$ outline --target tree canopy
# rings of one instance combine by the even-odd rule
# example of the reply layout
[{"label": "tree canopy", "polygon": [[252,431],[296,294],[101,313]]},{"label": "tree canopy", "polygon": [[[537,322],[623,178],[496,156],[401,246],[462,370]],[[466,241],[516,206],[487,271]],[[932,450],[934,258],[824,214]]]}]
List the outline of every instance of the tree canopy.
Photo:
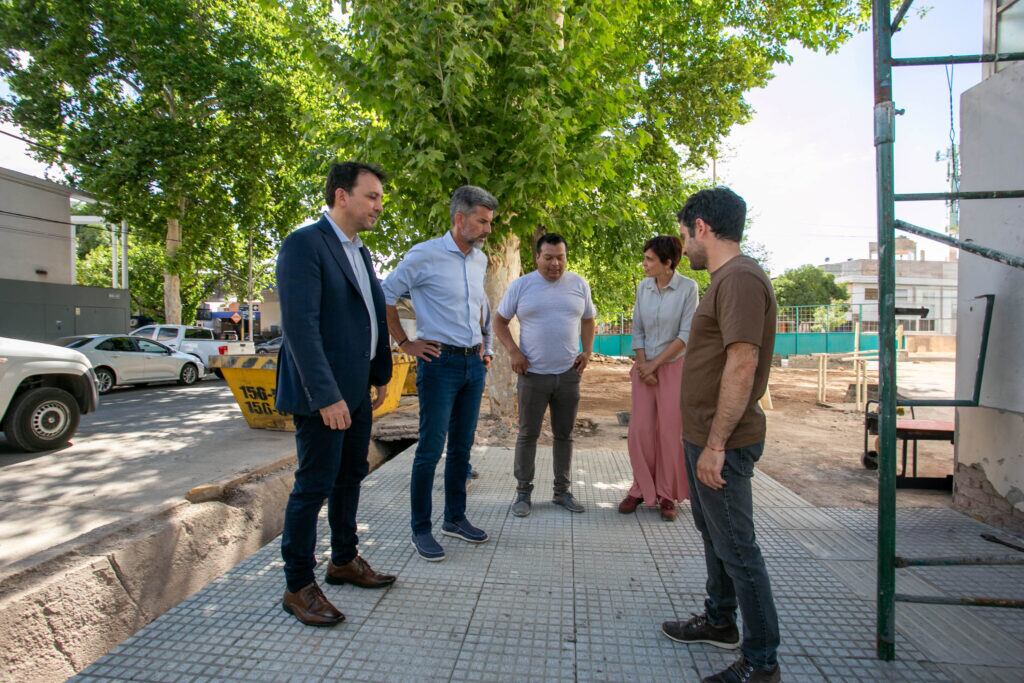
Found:
[{"label": "tree canopy", "polygon": [[779,306],[793,306],[820,305],[847,301],[850,295],[846,288],[836,282],[833,274],[827,272],[816,266],[808,264],[789,270],[772,280]]},{"label": "tree canopy", "polygon": [[[201,282],[225,267],[242,270],[236,243],[252,240],[257,260],[270,256],[279,238],[310,213],[326,161],[323,142],[341,124],[335,124],[336,98],[286,39],[292,22],[286,6],[230,0],[88,0],[72,3],[38,0],[1,0],[0,5],[0,74],[6,78],[12,95],[0,104],[0,115],[18,125],[41,144],[36,157],[63,166],[69,180],[100,197],[109,220],[128,219],[134,241],[163,245],[164,259],[149,265],[163,269],[165,318],[179,323],[184,296],[186,320],[192,318],[197,301],[187,293],[204,289]],[[292,3],[310,22],[327,21],[327,10],[318,2],[307,7]]]}]

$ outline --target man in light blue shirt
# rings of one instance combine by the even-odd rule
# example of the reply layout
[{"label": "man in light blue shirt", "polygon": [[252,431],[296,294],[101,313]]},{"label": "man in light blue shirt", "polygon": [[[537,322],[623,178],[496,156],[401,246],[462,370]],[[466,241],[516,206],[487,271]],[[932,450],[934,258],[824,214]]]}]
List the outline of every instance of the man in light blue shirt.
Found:
[{"label": "man in light blue shirt", "polygon": [[[580,395],[580,378],[590,357],[595,333],[595,311],[588,283],[576,273],[566,272],[567,250],[565,240],[559,235],[551,233],[539,237],[535,251],[537,270],[512,282],[498,307],[494,322],[495,334],[508,351],[513,369],[519,376],[517,390],[519,414],[519,429],[515,449],[514,472],[517,482],[517,495],[512,507],[514,516],[525,517],[530,513],[537,444],[545,412],[550,411],[553,437],[554,503],[572,512],[582,513],[585,509],[570,492],[570,476],[573,441],[572,437]],[[521,325],[520,344],[516,344],[509,330],[509,322],[516,316]]]},{"label": "man in light blue shirt", "polygon": [[[453,193],[450,208],[452,227],[444,236],[415,245],[383,283],[389,330],[403,351],[416,357],[420,420],[419,439],[414,459],[410,488],[412,542],[421,558],[431,561],[445,560],[445,552],[431,532],[432,491],[435,472],[447,439],[447,456],[445,464],[445,511],[441,533],[473,543],[485,543],[489,536],[466,519],[466,480],[486,374],[483,341],[482,316],[485,306],[484,280],[487,268],[487,256],[480,250],[491,231],[497,200],[484,189],[473,186],[462,186]],[[417,339],[407,338],[399,320],[396,304],[401,296],[410,296],[416,313]]]}]

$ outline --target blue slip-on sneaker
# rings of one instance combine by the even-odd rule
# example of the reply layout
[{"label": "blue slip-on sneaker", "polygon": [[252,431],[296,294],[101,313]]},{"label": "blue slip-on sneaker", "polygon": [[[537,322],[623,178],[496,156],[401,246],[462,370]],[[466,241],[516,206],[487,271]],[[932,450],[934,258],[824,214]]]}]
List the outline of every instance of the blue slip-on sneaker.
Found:
[{"label": "blue slip-on sneaker", "polygon": [[464,519],[458,522],[443,522],[441,534],[458,538],[471,543],[483,543],[489,540],[488,534],[484,531],[474,526],[468,520]]},{"label": "blue slip-on sneaker", "polygon": [[420,557],[431,562],[439,562],[444,560],[446,556],[445,552],[442,546],[438,543],[430,532],[420,534],[414,534],[412,537],[412,543]]}]

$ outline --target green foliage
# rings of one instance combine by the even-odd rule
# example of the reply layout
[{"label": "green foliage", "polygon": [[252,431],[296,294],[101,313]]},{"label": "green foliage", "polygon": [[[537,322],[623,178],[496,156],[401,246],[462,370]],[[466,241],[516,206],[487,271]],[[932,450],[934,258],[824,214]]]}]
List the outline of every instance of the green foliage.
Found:
[{"label": "green foliage", "polygon": [[321,70],[358,105],[359,153],[381,164],[393,175],[381,231],[371,240],[387,262],[400,258],[412,244],[448,228],[447,201],[454,187],[468,182],[489,188],[502,202],[492,243],[511,231],[527,241],[538,227],[561,233],[569,240],[575,266],[592,280],[610,308],[631,300],[640,247],[647,236],[677,231],[674,215],[693,186],[683,169],[700,168],[732,126],[750,118],[743,92],[767,84],[774,66],[789,59],[785,46],[793,39],[813,48],[833,49],[848,37],[863,14],[852,0],[781,0],[777,2],[680,2],[676,0],[492,1],[383,0],[355,4],[331,37],[305,26],[308,49],[321,59]]},{"label": "green foliage", "polygon": [[164,243],[170,219],[181,221],[182,239],[165,244],[168,258],[150,265],[181,276],[186,309],[191,292],[206,289],[204,270],[219,271],[218,257],[236,271],[245,268],[235,245],[240,236],[252,237],[258,262],[268,259],[282,236],[310,213],[326,161],[325,140],[340,128],[337,99],[287,39],[292,12],[302,14],[309,22],[325,24],[330,10],[321,3],[260,4],[237,0],[84,0],[80,2],[4,0],[0,2],[0,74],[7,79],[12,95],[0,104],[0,113],[47,147],[36,151],[40,161],[61,164],[69,180],[100,197],[106,217],[116,222],[126,217],[134,233],[149,243]]},{"label": "green foliage", "polygon": [[784,274],[772,280],[779,306],[795,306],[818,305],[834,302],[846,302],[849,298],[849,292],[841,285],[836,283],[833,274],[826,272],[818,267],[809,264],[786,270]]},{"label": "green foliage", "polygon": [[[133,311],[161,321],[165,320],[163,292],[163,267],[166,257],[162,245],[152,242],[144,242],[133,237],[129,241],[128,255],[129,287]],[[111,287],[110,245],[107,241],[96,246],[78,259],[77,270],[78,285]],[[183,322],[190,324],[194,322],[197,308],[212,292],[216,279],[215,275],[208,274],[204,276],[191,277],[183,281],[182,296]]]},{"label": "green foliage", "polygon": [[835,331],[847,324],[846,316],[849,308],[840,304],[843,303],[834,301],[831,305],[825,305],[819,306],[814,309],[812,331],[817,332],[828,332]]}]

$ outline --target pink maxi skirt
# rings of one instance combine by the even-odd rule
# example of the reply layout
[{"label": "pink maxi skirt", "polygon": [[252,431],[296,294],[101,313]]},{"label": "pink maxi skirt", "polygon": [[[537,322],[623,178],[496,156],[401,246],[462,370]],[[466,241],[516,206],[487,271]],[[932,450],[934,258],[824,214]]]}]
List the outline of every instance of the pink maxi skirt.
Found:
[{"label": "pink maxi skirt", "polygon": [[640,378],[635,366],[631,371],[632,405],[628,434],[628,447],[634,480],[628,495],[643,499],[645,505],[654,506],[659,498],[679,502],[690,498],[682,440],[682,424],[680,406],[681,382],[684,357],[660,366],[657,372],[658,383],[653,386],[645,384]]}]

